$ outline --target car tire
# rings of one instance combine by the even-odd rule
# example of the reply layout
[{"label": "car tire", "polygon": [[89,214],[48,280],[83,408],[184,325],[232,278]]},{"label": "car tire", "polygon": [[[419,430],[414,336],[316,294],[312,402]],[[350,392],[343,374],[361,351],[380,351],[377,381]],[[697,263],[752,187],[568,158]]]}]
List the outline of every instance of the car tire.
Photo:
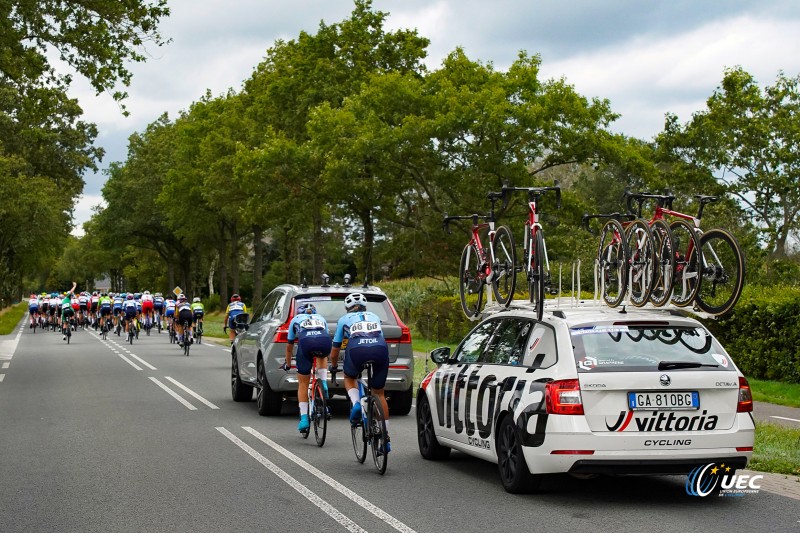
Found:
[{"label": "car tire", "polygon": [[231,384],[232,401],[239,402],[247,402],[252,400],[253,392],[253,387],[245,384],[241,381],[240,377],[237,357],[235,351],[232,355]]},{"label": "car tire", "polygon": [[257,406],[259,415],[264,416],[272,416],[279,415],[282,407],[283,400],[281,395],[270,388],[266,375],[263,359],[259,359],[257,366],[258,385],[257,390]]},{"label": "car tire", "polygon": [[405,416],[410,413],[413,399],[413,388],[409,387],[406,391],[400,391],[392,392],[388,400],[389,411],[391,416]]},{"label": "car tire", "polygon": [[440,460],[445,459],[450,456],[451,448],[440,445],[436,438],[430,406],[428,400],[423,391],[419,391],[416,411],[417,415],[417,426],[418,444],[420,453],[424,459],[431,460]]},{"label": "car tire", "polygon": [[502,421],[498,429],[497,440],[498,469],[502,485],[507,492],[515,494],[523,494],[533,492],[538,489],[541,482],[541,476],[530,474],[522,449],[522,444],[513,420],[513,416],[509,414]]}]

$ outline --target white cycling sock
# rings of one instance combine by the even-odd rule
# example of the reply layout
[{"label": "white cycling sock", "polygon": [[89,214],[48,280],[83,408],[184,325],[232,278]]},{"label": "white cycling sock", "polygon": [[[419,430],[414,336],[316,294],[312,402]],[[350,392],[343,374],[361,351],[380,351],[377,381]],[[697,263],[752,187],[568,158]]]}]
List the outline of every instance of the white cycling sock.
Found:
[{"label": "white cycling sock", "polygon": [[359,393],[358,388],[354,388],[347,391],[348,396],[351,400],[351,404],[354,405],[359,403]]},{"label": "white cycling sock", "polygon": [[300,416],[307,415],[308,415],[309,409],[309,402],[299,402],[299,406]]},{"label": "white cycling sock", "polygon": [[318,368],[316,371],[316,377],[321,380],[326,381],[327,381],[327,378],[328,372],[327,368]]}]

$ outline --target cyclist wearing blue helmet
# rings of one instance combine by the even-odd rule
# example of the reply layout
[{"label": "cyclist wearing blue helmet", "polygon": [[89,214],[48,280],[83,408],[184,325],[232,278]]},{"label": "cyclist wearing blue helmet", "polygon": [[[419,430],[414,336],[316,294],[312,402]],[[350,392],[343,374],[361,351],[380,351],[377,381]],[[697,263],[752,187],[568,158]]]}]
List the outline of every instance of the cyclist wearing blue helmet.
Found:
[{"label": "cyclist wearing blue helmet", "polygon": [[310,428],[308,388],[312,364],[312,357],[317,357],[316,377],[321,381],[325,397],[328,398],[327,373],[327,358],[331,350],[332,345],[327,322],[323,316],[318,314],[315,306],[311,302],[299,304],[297,314],[289,324],[287,341],[285,369],[290,368],[293,349],[296,340],[298,345],[296,364],[298,376],[298,399],[300,415],[298,430],[303,433]]}]

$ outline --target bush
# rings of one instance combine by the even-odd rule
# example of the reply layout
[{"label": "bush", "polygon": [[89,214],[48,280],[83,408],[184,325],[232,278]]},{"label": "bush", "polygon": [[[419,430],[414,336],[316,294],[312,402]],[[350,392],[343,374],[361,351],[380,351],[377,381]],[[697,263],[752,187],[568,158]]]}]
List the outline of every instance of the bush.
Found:
[{"label": "bush", "polygon": [[423,338],[430,340],[451,344],[460,342],[467,333],[475,326],[476,322],[471,321],[466,318],[461,307],[460,296],[440,296],[426,302],[425,308],[416,312],[415,327]]},{"label": "bush", "polygon": [[769,288],[759,287],[745,287],[745,291],[733,311],[718,320],[709,320],[705,322],[710,331],[717,336],[745,375],[755,378],[800,383],[800,353],[796,348],[800,343],[800,289],[788,286],[774,286]]},{"label": "bush", "polygon": [[216,311],[221,310],[221,305],[220,298],[219,294],[213,294],[208,297],[201,300],[204,306],[206,312],[212,312]]},{"label": "bush", "polygon": [[416,323],[419,318],[419,314],[426,311],[431,302],[442,296],[452,296],[457,293],[456,278],[447,278],[443,280],[428,278],[408,279],[382,282],[378,285],[388,296],[403,321],[410,324]]}]

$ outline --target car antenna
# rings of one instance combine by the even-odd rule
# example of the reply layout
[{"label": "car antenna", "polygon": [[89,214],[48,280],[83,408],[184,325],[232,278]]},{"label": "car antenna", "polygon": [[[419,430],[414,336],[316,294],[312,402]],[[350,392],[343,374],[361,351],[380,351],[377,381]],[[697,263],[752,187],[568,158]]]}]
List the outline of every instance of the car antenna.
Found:
[{"label": "car antenna", "polygon": [[366,275],[363,283],[362,288],[367,289],[369,285],[366,277]]},{"label": "car antenna", "polygon": [[623,303],[622,310],[621,309],[620,314],[627,314],[627,312],[625,308],[625,306]]},{"label": "car antenna", "polygon": [[329,285],[328,283],[330,278],[327,274],[323,273],[322,276],[322,287],[328,287]]},{"label": "car antenna", "polygon": [[349,274],[345,274],[344,277],[344,287],[350,287],[351,285],[351,275]]},{"label": "car antenna", "polygon": [[308,287],[307,283],[306,278],[303,278],[301,285],[301,288],[308,288]]}]

